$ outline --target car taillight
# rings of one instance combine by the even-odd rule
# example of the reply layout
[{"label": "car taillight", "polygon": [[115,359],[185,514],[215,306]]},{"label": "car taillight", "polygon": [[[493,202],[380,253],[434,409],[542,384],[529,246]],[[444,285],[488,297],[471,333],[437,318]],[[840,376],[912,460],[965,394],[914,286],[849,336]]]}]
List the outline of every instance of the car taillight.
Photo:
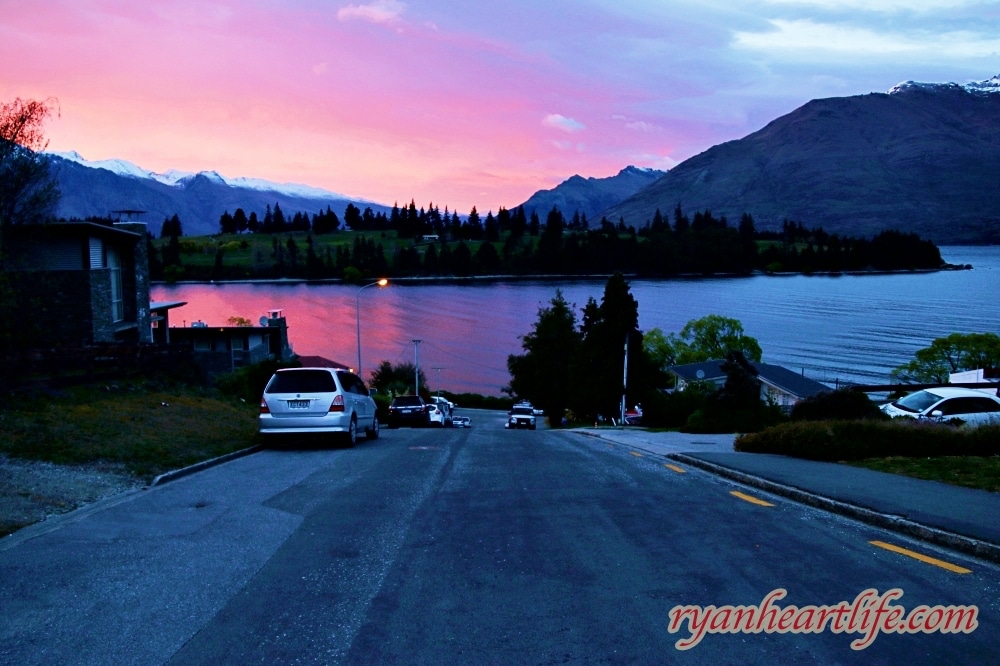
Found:
[{"label": "car taillight", "polygon": [[259,413],[262,414],[269,414],[269,408],[265,400],[262,397],[260,404],[260,408]]},{"label": "car taillight", "polygon": [[339,394],[334,398],[328,412],[341,412],[345,411],[344,396]]}]

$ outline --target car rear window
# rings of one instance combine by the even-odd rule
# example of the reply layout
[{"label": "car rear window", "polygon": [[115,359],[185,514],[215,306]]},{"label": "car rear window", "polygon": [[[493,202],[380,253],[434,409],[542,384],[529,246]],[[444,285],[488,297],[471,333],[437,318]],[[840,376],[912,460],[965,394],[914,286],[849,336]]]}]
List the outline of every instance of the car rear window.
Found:
[{"label": "car rear window", "polygon": [[276,373],[265,389],[265,393],[319,393],[336,392],[337,388],[331,373],[321,370],[299,370],[295,371]]},{"label": "car rear window", "polygon": [[393,403],[399,406],[417,406],[421,405],[421,398],[417,396],[399,396],[394,399]]}]

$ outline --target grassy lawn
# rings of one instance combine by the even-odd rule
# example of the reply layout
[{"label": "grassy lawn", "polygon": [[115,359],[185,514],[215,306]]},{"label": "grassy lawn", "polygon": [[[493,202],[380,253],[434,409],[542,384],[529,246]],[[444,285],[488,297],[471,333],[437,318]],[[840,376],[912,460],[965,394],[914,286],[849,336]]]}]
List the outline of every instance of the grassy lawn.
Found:
[{"label": "grassy lawn", "polygon": [[79,387],[55,394],[23,396],[0,408],[0,451],[8,456],[64,464],[107,462],[123,464],[130,472],[147,481],[162,473],[248,447],[255,443],[257,407],[199,389],[182,387],[152,388],[139,385],[123,385],[117,388]]},{"label": "grassy lawn", "polygon": [[950,484],[1000,493],[1000,457],[987,457],[955,456],[927,458],[893,457],[867,459],[849,463],[854,466],[928,480],[939,481]]}]

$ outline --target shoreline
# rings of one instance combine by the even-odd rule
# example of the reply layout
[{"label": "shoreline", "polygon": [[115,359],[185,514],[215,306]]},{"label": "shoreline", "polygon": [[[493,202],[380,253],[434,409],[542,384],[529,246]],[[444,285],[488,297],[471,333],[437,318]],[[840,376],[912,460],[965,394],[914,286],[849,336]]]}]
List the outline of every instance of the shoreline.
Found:
[{"label": "shoreline", "polygon": [[[771,272],[756,270],[749,273],[687,273],[661,277],[646,277],[633,273],[621,274],[628,280],[666,281],[679,280],[717,279],[721,278],[734,279],[766,276],[779,278],[799,276],[814,277],[833,277],[850,276],[855,277],[916,274],[971,270],[975,268],[970,264],[947,264],[942,267],[894,270],[879,270],[873,269],[857,270],[801,272]],[[470,285],[515,282],[572,282],[605,281],[614,274],[590,274],[584,275],[562,274],[528,275],[440,276],[423,276],[387,277],[393,284],[416,286],[438,284]],[[181,280],[170,282],[162,280],[151,280],[149,284],[161,286],[251,284],[289,285],[308,284],[337,284],[345,286],[359,286],[363,283],[349,282],[339,278],[310,279],[306,278],[250,278],[234,280]]]}]

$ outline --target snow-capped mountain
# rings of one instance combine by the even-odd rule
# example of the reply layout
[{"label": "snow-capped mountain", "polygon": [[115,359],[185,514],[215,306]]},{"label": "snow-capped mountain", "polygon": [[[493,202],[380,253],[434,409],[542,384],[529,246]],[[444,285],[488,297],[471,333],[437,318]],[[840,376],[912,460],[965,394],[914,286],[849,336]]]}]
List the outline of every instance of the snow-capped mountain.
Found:
[{"label": "snow-capped mountain", "polygon": [[242,177],[227,178],[212,170],[194,173],[175,170],[159,173],[144,169],[126,160],[116,159],[89,161],[75,151],[50,154],[61,195],[56,214],[65,218],[105,217],[117,210],[143,210],[140,220],[146,222],[151,232],[158,233],[163,220],[178,214],[187,235],[201,235],[218,233],[220,215],[241,208],[248,214],[255,212],[262,218],[267,206],[279,205],[287,217],[299,212],[314,214],[329,208],[342,218],[347,204],[351,203],[361,209],[371,208],[373,212],[388,212],[389,208],[383,205],[306,185],[291,183],[276,183],[262,179]]},{"label": "snow-capped mountain", "polygon": [[1000,93],[1000,74],[989,79],[982,81],[963,84],[949,83],[931,83],[910,81],[906,81],[898,84],[890,89],[887,94],[896,94],[910,90],[919,89],[931,91],[937,90],[950,89],[962,90],[971,94],[989,94]]},{"label": "snow-capped mountain", "polygon": [[1000,151],[997,147],[1000,106],[1000,75],[972,84],[904,82],[883,93],[812,100],[744,138],[719,144],[673,167],[665,176],[602,214],[640,228],[659,210],[665,215],[679,204],[687,214],[708,210],[733,222],[746,212],[752,215],[758,230],[776,230],[786,219],[842,235],[867,236],[889,229],[913,232],[942,244],[1000,243],[1000,198],[996,197],[1000,173]]}]

